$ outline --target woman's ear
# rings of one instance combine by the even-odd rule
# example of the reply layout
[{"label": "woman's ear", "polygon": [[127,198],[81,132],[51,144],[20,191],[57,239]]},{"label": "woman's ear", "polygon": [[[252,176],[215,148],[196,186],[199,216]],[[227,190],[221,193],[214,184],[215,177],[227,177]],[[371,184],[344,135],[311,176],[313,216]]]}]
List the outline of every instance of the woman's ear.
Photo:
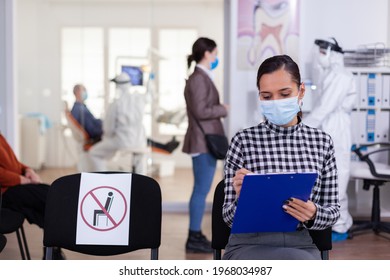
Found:
[{"label": "woman's ear", "polygon": [[302,82],[299,88],[298,99],[302,100],[305,94],[305,84]]},{"label": "woman's ear", "polygon": [[204,58],[209,60],[210,56],[211,56],[211,52],[207,50],[206,50],[204,54]]}]

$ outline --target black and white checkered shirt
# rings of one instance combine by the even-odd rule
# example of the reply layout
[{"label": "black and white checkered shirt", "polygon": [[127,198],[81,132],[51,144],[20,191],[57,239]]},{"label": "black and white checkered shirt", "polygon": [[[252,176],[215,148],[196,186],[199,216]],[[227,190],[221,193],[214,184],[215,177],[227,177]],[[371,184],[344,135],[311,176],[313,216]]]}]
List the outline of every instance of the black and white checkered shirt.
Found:
[{"label": "black and white checkered shirt", "polygon": [[332,226],[339,217],[339,206],[336,162],[335,162],[333,141],[329,135],[318,129],[309,127],[300,122],[296,125],[286,128],[275,125],[266,120],[256,126],[239,131],[232,139],[225,161],[225,199],[223,207],[223,217],[228,226],[232,225],[237,203],[236,195],[232,184],[235,173],[239,168],[244,168],[254,173],[264,174],[268,173],[297,172],[318,172],[318,176],[309,199],[317,206],[317,213],[313,224],[309,229],[323,229]]}]

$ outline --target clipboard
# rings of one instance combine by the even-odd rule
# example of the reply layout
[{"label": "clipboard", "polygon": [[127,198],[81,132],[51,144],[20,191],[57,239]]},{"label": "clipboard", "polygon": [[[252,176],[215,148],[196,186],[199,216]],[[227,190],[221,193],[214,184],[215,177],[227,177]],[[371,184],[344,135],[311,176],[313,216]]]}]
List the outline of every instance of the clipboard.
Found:
[{"label": "clipboard", "polygon": [[282,173],[278,174],[249,174],[244,177],[243,183],[234,218],[231,233],[245,233],[268,232],[288,232],[295,231],[299,223],[299,221],[284,211],[282,207],[285,201],[291,197],[298,198],[305,201],[309,199],[313,187],[317,178],[317,173]]}]

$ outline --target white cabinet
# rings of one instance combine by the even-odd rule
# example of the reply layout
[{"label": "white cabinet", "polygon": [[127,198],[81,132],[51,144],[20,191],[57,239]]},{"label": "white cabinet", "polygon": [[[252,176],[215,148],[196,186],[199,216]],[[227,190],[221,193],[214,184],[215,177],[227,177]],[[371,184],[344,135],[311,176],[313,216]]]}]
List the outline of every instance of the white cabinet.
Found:
[{"label": "white cabinet", "polygon": [[41,169],[44,163],[45,158],[46,144],[46,135],[43,129],[42,119],[38,118],[30,117],[21,117],[20,120],[20,149],[21,153],[20,157],[20,161],[24,164],[34,169]]}]

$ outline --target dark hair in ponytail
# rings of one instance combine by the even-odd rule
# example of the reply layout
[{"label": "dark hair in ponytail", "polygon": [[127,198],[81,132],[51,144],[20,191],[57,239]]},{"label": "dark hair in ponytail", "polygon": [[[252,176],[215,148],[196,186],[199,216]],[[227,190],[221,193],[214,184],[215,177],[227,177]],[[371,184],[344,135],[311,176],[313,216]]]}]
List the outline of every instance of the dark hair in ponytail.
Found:
[{"label": "dark hair in ponytail", "polygon": [[207,38],[203,37],[199,37],[194,43],[192,47],[192,52],[187,58],[187,64],[189,69],[193,60],[197,63],[202,60],[206,51],[212,52],[217,46],[214,40]]}]

